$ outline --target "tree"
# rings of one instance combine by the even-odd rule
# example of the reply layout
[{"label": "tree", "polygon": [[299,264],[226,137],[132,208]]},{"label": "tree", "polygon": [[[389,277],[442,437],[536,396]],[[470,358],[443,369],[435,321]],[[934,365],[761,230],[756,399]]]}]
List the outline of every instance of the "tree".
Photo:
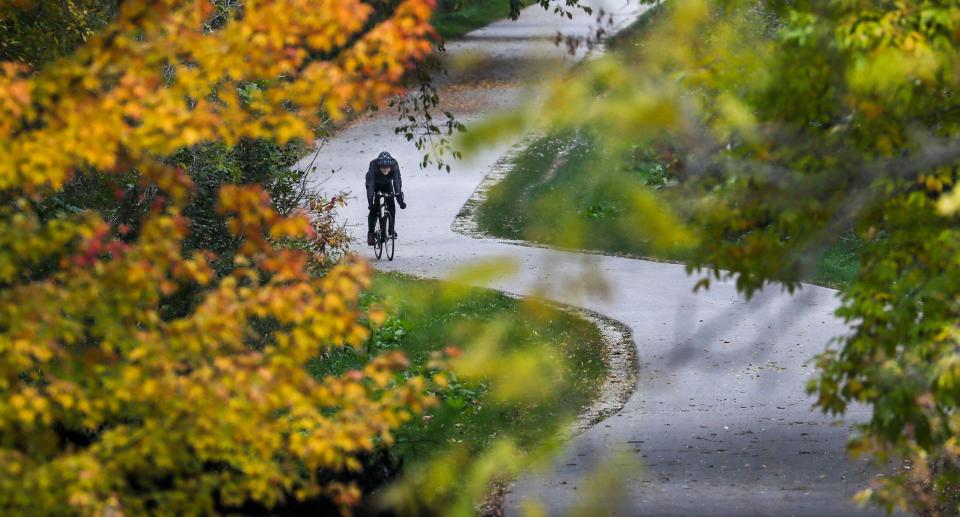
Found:
[{"label": "tree", "polygon": [[33,66],[51,61],[72,52],[116,16],[119,9],[119,0],[66,0],[57,2],[7,1],[0,19],[0,31],[5,35],[0,44],[0,60],[23,63]]},{"label": "tree", "polygon": [[[320,277],[309,274],[312,247],[285,247],[283,241],[312,237],[311,221],[301,212],[278,215],[261,187],[225,186],[217,192],[218,209],[238,244],[228,273],[215,275],[213,252],[185,249],[189,222],[184,214],[194,184],[170,156],[186,148],[217,141],[228,147],[265,136],[279,143],[310,139],[317,120],[379,103],[400,92],[405,73],[431,50],[431,0],[407,0],[394,3],[376,20],[374,5],[359,1],[245,1],[241,8],[224,11],[220,2],[166,0],[158,2],[123,2],[102,30],[84,35],[77,50],[51,63],[42,51],[33,58],[0,63],[0,184],[5,200],[0,219],[0,505],[15,513],[200,512],[252,502],[270,506],[286,498],[325,494],[344,506],[357,501],[356,487],[319,479],[318,472],[359,469],[358,456],[392,440],[391,431],[432,402],[424,377],[394,378],[407,362],[400,353],[380,356],[360,371],[316,381],[303,368],[304,363],[324,348],[361,345],[382,313],[361,314],[356,302],[371,274],[366,264],[347,260]],[[93,211],[44,210],[45,204],[71,181],[94,174],[131,175],[152,202],[136,225],[118,224]],[[44,2],[6,2],[0,21],[43,19]],[[162,312],[164,302],[184,290],[197,292],[198,302],[182,315]]]},{"label": "tree", "polygon": [[957,334],[960,273],[956,260],[960,241],[955,214],[960,206],[960,190],[955,189],[960,161],[957,58],[960,47],[960,5],[939,1],[895,2],[691,0],[671,3],[655,31],[629,58],[611,55],[590,64],[556,88],[539,123],[563,126],[588,126],[604,136],[614,155],[667,138],[682,151],[682,166],[651,212],[671,211],[681,214],[702,242],[690,264],[691,271],[710,271],[700,285],[708,288],[711,277],[735,277],[738,288],[749,296],[770,282],[796,289],[826,248],[851,230],[863,241],[858,277],[840,290],[843,303],[838,313],[853,329],[817,358],[820,376],[809,385],[823,411],[842,413],[852,403],[869,404],[874,412],[851,442],[851,451],[909,462],[860,494],[881,504],[931,511],[958,511],[960,404]]}]

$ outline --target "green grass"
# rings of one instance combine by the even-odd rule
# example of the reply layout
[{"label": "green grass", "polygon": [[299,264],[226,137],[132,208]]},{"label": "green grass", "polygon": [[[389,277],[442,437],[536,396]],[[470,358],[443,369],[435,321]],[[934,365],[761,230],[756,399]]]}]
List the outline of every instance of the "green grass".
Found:
[{"label": "green grass", "polygon": [[841,235],[837,243],[826,249],[819,261],[817,271],[810,281],[833,288],[840,288],[853,280],[860,269],[859,254],[864,242],[852,232],[848,233]]},{"label": "green grass", "polygon": [[461,346],[467,354],[483,331],[493,325],[505,326],[502,354],[533,349],[548,342],[561,360],[561,369],[550,374],[565,381],[554,394],[536,403],[507,403],[494,400],[490,382],[468,382],[453,376],[448,388],[437,393],[442,403],[430,410],[428,419],[417,419],[397,433],[397,445],[391,450],[406,465],[422,462],[443,451],[446,444],[467,444],[472,452],[482,451],[496,437],[511,436],[523,447],[532,447],[555,432],[593,401],[606,374],[602,337],[596,325],[580,316],[535,302],[516,299],[494,291],[475,289],[452,293],[448,284],[379,272],[364,300],[366,304],[374,302],[388,306],[392,315],[361,351],[339,350],[312,361],[309,367],[316,376],[334,374],[361,367],[375,355],[392,349],[406,352],[414,371],[426,364],[432,353],[449,345]]},{"label": "green grass", "polygon": [[444,39],[448,39],[460,37],[473,30],[487,25],[493,22],[507,17],[509,13],[509,0],[473,0],[465,6],[456,10],[440,8],[435,14],[432,21],[433,25]]},{"label": "green grass", "polygon": [[[661,189],[667,176],[667,167],[652,160],[603,156],[602,148],[587,131],[555,133],[536,139],[513,159],[510,173],[489,191],[487,198],[475,211],[478,227],[491,235],[566,248],[682,262],[692,250],[679,248],[655,249],[644,232],[642,215],[631,205],[631,193],[641,189]],[[858,254],[863,242],[851,231],[840,236],[835,243],[822,251],[813,273],[804,280],[818,284],[838,288],[853,280],[859,268]],[[592,173],[591,167],[607,167],[603,174]],[[668,189],[659,191],[665,195]]]},{"label": "green grass", "polygon": [[[599,144],[588,130],[553,133],[535,140],[513,159],[511,172],[488,192],[487,198],[475,214],[480,227],[491,234],[506,238],[527,240],[552,246],[645,256],[658,254],[677,260],[683,257],[682,250],[658,250],[653,247],[642,218],[635,209],[635,193],[663,186],[668,171],[664,165],[640,156],[604,156]],[[604,174],[590,174],[589,169],[604,166]]]}]

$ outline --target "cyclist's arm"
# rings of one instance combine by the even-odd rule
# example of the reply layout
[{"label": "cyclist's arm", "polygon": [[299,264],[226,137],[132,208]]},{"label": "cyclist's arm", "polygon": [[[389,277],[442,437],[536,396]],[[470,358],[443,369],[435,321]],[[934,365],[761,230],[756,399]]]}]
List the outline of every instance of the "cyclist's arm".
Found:
[{"label": "cyclist's arm", "polygon": [[397,196],[402,197],[402,182],[400,170],[399,165],[395,165],[394,168],[393,181],[394,191]]},{"label": "cyclist's arm", "polygon": [[367,173],[365,178],[366,188],[366,193],[368,202],[368,206],[373,204],[375,175],[374,166],[374,162],[371,162],[370,168]]}]

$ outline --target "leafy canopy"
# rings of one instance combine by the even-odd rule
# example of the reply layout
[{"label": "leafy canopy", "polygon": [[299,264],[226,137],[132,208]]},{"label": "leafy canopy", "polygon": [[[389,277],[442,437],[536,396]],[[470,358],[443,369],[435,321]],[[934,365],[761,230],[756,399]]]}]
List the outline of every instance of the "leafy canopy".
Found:
[{"label": "leafy canopy", "polygon": [[[357,502],[357,489],[319,474],[360,468],[358,456],[392,440],[392,431],[433,401],[421,376],[394,377],[407,363],[402,354],[386,353],[359,370],[315,380],[302,366],[328,347],[359,346],[383,314],[360,312],[357,301],[371,274],[367,265],[347,260],[320,277],[309,274],[317,245],[286,247],[279,243],[317,237],[304,212],[278,215],[259,186],[227,186],[219,189],[217,209],[240,244],[223,276],[210,267],[217,257],[208,251],[184,252],[189,220],[183,215],[193,184],[169,156],[186,147],[217,140],[230,147],[244,139],[310,140],[318,120],[379,103],[401,91],[400,81],[411,65],[431,51],[431,0],[403,0],[384,11],[365,1],[246,0],[240,9],[223,10],[217,1],[124,1],[102,30],[83,33],[77,50],[55,60],[42,53],[0,64],[0,293],[0,506],[21,513],[193,513],[240,506],[249,500],[269,507],[288,497],[306,498],[323,493],[344,506]],[[95,211],[38,210],[68,182],[91,171],[114,176],[134,171],[141,190],[154,193],[149,209],[138,225],[114,224]],[[44,19],[45,2],[17,1],[0,4],[4,30],[28,19]],[[197,293],[197,301],[185,314],[169,315],[160,310],[167,300],[185,290]],[[98,3],[73,1],[63,5],[82,11]]]}]

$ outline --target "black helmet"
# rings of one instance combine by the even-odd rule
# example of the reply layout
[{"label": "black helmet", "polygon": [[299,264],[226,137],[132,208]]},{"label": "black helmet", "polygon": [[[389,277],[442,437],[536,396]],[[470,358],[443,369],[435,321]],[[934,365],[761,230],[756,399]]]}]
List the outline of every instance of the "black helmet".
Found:
[{"label": "black helmet", "polygon": [[378,167],[393,167],[397,165],[397,162],[388,152],[384,151],[377,156],[376,163]]}]

